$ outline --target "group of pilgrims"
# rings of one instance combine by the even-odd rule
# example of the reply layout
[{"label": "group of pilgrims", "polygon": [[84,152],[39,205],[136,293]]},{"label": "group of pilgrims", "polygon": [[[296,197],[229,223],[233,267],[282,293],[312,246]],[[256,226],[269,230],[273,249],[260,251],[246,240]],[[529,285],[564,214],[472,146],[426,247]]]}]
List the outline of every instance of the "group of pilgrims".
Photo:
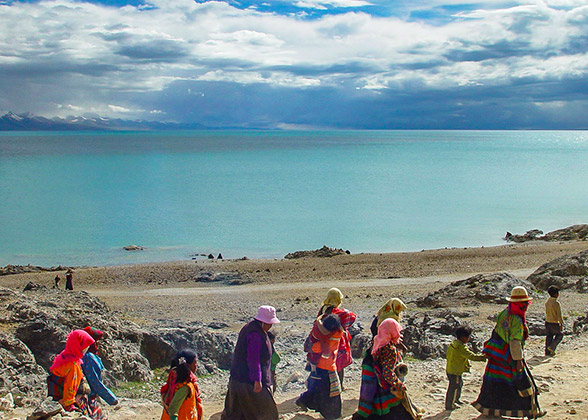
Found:
[{"label": "group of pilgrims", "polygon": [[[487,360],[479,397],[471,404],[484,415],[524,418],[538,418],[546,413],[539,408],[537,388],[524,357],[524,346],[529,334],[526,319],[526,312],[531,300],[525,288],[521,286],[513,288],[507,308],[498,314],[494,329],[481,354],[475,354],[465,346],[472,330],[463,325],[456,330],[456,340],[449,346],[447,356],[447,373],[449,384],[446,400],[446,409],[451,410],[461,403],[462,373],[469,371],[469,360]],[[413,404],[405,383],[408,367],[402,362],[407,350],[403,342],[402,313],[407,307],[399,298],[391,298],[379,309],[371,325],[372,340],[363,357],[359,403],[352,420],[419,420],[425,411]],[[240,330],[234,351],[224,408],[220,420],[278,420],[278,410],[274,397],[277,364],[281,358],[274,348],[275,335],[269,329],[280,322],[273,306],[261,306],[254,317]],[[300,410],[315,410],[327,420],[341,418],[341,394],[345,368],[352,363],[349,329],[356,320],[356,314],[341,307],[344,296],[338,288],[332,288],[328,292],[304,344],[307,360],[306,369],[309,373],[305,390],[295,402]],[[67,411],[77,411],[94,420],[106,419],[98,399],[112,405],[119,403],[117,397],[102,382],[103,364],[99,356],[98,344],[105,334],[95,328],[87,327],[68,334],[64,351],[55,357],[48,379],[49,394]],[[161,388],[162,420],[203,420],[202,402],[196,376],[197,356],[193,350],[180,350],[171,362],[166,382]]]}]

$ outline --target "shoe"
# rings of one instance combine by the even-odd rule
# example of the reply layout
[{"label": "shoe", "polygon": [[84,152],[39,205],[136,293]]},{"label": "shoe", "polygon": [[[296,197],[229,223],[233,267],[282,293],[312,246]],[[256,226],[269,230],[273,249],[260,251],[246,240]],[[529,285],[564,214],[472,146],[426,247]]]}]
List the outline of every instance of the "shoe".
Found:
[{"label": "shoe", "polygon": [[305,411],[309,410],[308,409],[308,407],[299,399],[298,398],[295,402],[296,406],[297,406],[301,409]]},{"label": "shoe", "polygon": [[450,407],[445,407],[445,411],[452,411],[458,408],[455,405],[453,406],[449,408]]},{"label": "shoe", "polygon": [[550,348],[546,348],[545,352],[545,356],[555,356],[556,352]]},{"label": "shoe", "polygon": [[467,402],[459,401],[455,401],[455,405],[460,406],[465,405],[463,404],[467,404]]}]

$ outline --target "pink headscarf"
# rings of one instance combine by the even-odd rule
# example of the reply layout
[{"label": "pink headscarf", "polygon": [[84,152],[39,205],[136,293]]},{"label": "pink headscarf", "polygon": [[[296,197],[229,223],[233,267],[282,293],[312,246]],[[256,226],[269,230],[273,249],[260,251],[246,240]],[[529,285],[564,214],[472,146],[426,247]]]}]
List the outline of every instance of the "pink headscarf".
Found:
[{"label": "pink headscarf", "polygon": [[383,321],[379,326],[377,335],[374,337],[374,341],[372,351],[372,355],[376,354],[377,350],[391,342],[395,344],[399,343],[401,337],[400,333],[402,329],[401,325],[396,320],[392,318],[388,318]]},{"label": "pink headscarf", "polygon": [[56,356],[50,369],[52,371],[70,362],[82,363],[83,354],[83,350],[92,345],[95,341],[86,331],[80,330],[72,330],[67,337],[66,345],[64,350]]}]

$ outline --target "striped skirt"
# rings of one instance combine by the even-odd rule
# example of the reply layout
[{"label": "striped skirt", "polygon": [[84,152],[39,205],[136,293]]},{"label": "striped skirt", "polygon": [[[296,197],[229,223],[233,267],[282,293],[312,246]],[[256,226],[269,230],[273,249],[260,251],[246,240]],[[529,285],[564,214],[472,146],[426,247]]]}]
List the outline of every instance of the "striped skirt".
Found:
[{"label": "striped skirt", "polygon": [[485,343],[483,353],[487,355],[488,359],[484,375],[481,391],[477,399],[472,405],[484,415],[497,417],[504,416],[521,418],[526,417],[533,418],[539,416],[539,409],[537,399],[536,390],[533,384],[530,371],[516,372],[515,361],[511,358],[509,345],[493,331],[492,338]]}]

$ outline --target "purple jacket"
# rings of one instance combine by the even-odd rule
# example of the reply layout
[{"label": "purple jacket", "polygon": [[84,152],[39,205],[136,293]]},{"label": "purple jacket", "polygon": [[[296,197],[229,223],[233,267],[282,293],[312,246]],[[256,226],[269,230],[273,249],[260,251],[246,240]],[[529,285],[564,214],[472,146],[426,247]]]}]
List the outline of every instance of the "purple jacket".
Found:
[{"label": "purple jacket", "polygon": [[260,381],[266,387],[272,386],[271,364],[272,348],[268,336],[261,326],[261,322],[256,320],[252,320],[241,329],[234,351],[230,374],[231,378],[240,382],[253,384],[256,381]]}]

